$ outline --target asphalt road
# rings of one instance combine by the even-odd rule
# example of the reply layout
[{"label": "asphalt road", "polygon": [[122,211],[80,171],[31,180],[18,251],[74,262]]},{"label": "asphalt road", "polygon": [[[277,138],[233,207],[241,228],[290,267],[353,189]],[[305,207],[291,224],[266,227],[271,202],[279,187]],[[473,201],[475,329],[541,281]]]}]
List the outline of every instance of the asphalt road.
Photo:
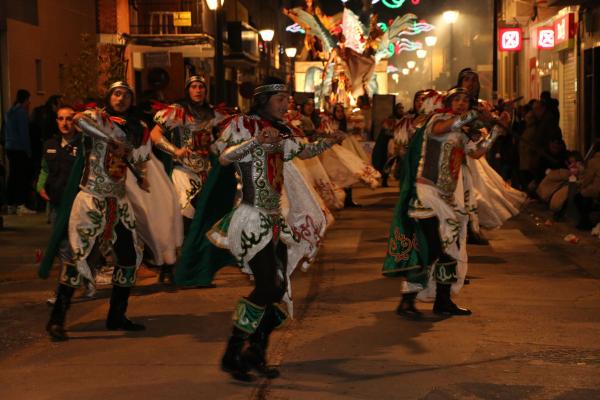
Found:
[{"label": "asphalt road", "polygon": [[129,318],[146,324],[147,330],[140,333],[107,332],[103,328],[108,305],[109,287],[101,289],[97,300],[74,303],[68,316],[69,342],[53,343],[46,338],[44,328],[50,309],[43,303],[56,283],[55,278],[44,281],[35,278],[35,250],[44,246],[49,230],[42,217],[5,217],[6,230],[0,232],[0,399],[290,399],[600,399],[600,266],[598,254],[600,241],[586,235],[578,245],[561,240],[571,229],[565,224],[546,225],[529,210],[507,223],[501,230],[487,232],[491,245],[469,247],[471,284],[465,287],[455,302],[473,309],[472,317],[434,318],[430,304],[417,304],[428,316],[422,321],[405,321],[394,313],[399,297],[400,280],[381,277],[380,270],[396,194],[394,189],[358,190],[356,197],[366,207],[341,211],[327,235],[317,263],[307,272],[298,271],[294,277],[295,319],[273,335],[269,356],[271,363],[281,365],[281,378],[239,384],[217,368],[231,327],[231,313],[238,298],[250,291],[251,283],[233,267],[222,270],[216,278],[217,288],[176,290],[157,285],[154,272],[143,268],[129,306]]}]

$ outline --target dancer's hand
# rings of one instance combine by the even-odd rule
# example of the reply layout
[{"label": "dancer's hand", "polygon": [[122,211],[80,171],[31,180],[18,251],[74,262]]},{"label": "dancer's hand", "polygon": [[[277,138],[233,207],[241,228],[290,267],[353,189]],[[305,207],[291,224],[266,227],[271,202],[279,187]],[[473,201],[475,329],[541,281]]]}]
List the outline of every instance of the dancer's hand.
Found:
[{"label": "dancer's hand", "polygon": [[258,142],[262,145],[263,144],[272,144],[280,142],[283,138],[280,135],[278,130],[272,127],[267,127],[260,132],[256,137]]},{"label": "dancer's hand", "polygon": [[175,151],[175,156],[178,158],[182,158],[190,156],[193,153],[191,149],[187,147],[183,147],[176,150]]}]

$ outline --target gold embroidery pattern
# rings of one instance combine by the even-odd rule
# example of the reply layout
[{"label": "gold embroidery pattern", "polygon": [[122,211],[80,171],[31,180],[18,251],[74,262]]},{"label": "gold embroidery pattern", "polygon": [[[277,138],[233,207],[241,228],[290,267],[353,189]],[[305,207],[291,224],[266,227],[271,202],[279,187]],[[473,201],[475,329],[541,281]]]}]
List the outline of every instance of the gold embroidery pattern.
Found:
[{"label": "gold embroidery pattern", "polygon": [[388,254],[392,257],[396,263],[403,261],[407,261],[410,257],[410,253],[414,250],[418,250],[418,241],[414,232],[412,238],[400,232],[399,228],[396,227],[394,230],[394,236],[392,240],[390,240],[388,248]]}]

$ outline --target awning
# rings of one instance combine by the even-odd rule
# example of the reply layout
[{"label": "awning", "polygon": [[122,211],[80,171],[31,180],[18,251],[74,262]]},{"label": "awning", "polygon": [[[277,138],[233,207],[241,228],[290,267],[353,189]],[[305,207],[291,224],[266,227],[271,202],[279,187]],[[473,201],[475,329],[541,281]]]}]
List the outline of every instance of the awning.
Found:
[{"label": "awning", "polygon": [[123,33],[122,36],[127,45],[131,44],[135,45],[157,47],[193,46],[195,45],[212,44],[214,43],[214,38],[207,34],[174,35],[136,35]]}]

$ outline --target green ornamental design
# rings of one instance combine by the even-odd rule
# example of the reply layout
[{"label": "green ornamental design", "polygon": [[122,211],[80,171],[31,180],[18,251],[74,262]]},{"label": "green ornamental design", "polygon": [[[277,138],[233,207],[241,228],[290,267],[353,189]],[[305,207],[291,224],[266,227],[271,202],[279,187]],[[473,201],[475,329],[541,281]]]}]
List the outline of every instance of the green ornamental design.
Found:
[{"label": "green ornamental design", "polygon": [[234,326],[243,331],[249,334],[254,333],[259,325],[265,313],[265,308],[257,305],[244,298],[241,298],[237,305],[233,316]]}]

